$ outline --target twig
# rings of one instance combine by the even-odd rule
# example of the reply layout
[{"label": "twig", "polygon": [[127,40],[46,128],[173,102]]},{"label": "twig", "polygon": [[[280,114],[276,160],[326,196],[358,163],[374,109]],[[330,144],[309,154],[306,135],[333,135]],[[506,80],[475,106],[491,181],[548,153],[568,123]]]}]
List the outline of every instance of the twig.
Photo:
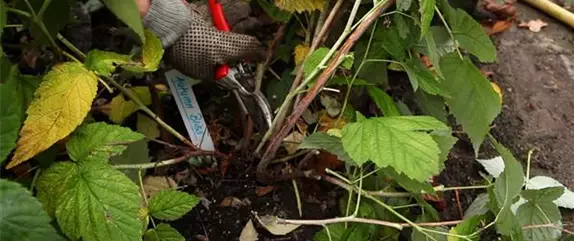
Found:
[{"label": "twig", "polygon": [[87,56],[64,37],[60,34],[58,33],[56,37],[61,42],[75,54],[79,56],[82,61],[84,61],[86,57]]},{"label": "twig", "polygon": [[156,162],[140,164],[120,164],[114,165],[112,166],[116,169],[148,169],[171,165],[179,163],[188,159],[191,157],[198,156],[205,156],[212,155],[216,154],[212,151],[198,150],[200,151],[196,151],[188,152],[187,154],[180,157],[175,158],[167,160]]},{"label": "twig", "polygon": [[[364,21],[359,24],[355,31],[351,34],[337,54],[327,67],[317,79],[313,87],[305,96],[297,106],[294,112],[290,116],[277,135],[272,138],[257,168],[257,176],[259,181],[266,182],[272,182],[275,178],[266,171],[268,164],[275,154],[281,143],[281,142],[294,125],[297,120],[315,97],[330,77],[349,51],[368,28],[390,5],[394,3],[394,0],[386,0],[388,1],[383,1],[373,9],[373,11],[365,17]],[[304,85],[308,83],[303,83]]]},{"label": "twig", "polygon": [[292,184],[293,186],[296,199],[297,206],[299,214],[299,217],[302,217],[302,205],[301,198],[299,192],[299,191],[296,180],[294,179],[292,179]]},{"label": "twig", "polygon": [[284,34],[287,24],[282,24],[277,30],[273,39],[269,47],[266,51],[266,55],[265,62],[262,63],[257,65],[256,76],[255,91],[256,91],[260,90],[263,77],[264,74],[266,70],[270,64],[273,54],[278,42],[281,40]]},{"label": "twig", "polygon": [[527,163],[527,167],[526,172],[525,181],[528,181],[530,177],[531,160],[532,155],[535,149],[531,149],[528,153]]},{"label": "twig", "polygon": [[31,14],[27,12],[14,8],[9,7],[5,9],[8,11],[19,15],[20,15],[24,17],[31,18]]},{"label": "twig", "polygon": [[463,58],[462,54],[459,48],[460,48],[458,41],[455,38],[453,34],[451,29],[445,19],[440,10],[435,5],[435,12],[436,12],[443,23],[450,37],[454,43],[458,54],[461,59]]},{"label": "twig", "polygon": [[[399,223],[380,220],[371,219],[363,218],[356,217],[351,215],[351,216],[336,218],[313,220],[306,220],[284,219],[278,218],[277,222],[280,224],[310,225],[324,225],[336,223],[349,222],[360,223],[373,224],[383,226],[392,227],[401,230],[406,227],[413,227],[413,225],[408,223]],[[422,227],[432,227],[449,226],[456,225],[464,221],[462,220],[455,220],[451,221],[435,222],[413,223],[416,225]]]}]

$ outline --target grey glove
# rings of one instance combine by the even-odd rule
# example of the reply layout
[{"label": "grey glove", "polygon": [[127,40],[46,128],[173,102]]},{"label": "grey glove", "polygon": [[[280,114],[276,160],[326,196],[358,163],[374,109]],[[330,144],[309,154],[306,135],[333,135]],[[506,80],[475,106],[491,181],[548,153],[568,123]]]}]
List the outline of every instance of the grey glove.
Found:
[{"label": "grey glove", "polygon": [[213,80],[215,71],[215,66],[219,64],[229,63],[243,59],[256,60],[261,57],[261,46],[258,40],[251,36],[234,33],[222,32],[214,28],[209,22],[205,21],[203,17],[195,5],[190,4],[187,6],[180,0],[152,0],[151,6],[148,13],[144,18],[144,25],[157,35],[159,36],[166,50],[166,60],[181,72],[193,78],[204,80]]}]

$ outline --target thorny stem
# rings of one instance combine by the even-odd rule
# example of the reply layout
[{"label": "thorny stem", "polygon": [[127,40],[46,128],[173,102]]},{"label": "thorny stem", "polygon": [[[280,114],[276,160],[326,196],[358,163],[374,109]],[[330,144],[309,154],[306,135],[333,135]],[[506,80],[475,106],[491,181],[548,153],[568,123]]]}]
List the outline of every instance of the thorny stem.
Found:
[{"label": "thorny stem", "polygon": [[[303,76],[303,69],[302,64],[299,69],[287,96],[286,96],[285,100],[278,110],[277,114],[273,120],[272,125],[269,129],[264,135],[255,152],[259,153],[264,146],[267,141],[276,130],[278,127],[282,126],[284,120],[290,107],[293,96],[291,93],[295,92],[300,83]],[[337,0],[337,1],[319,32],[318,36],[314,36],[313,42],[306,57],[307,59],[313,51],[314,51],[321,41],[327,32],[335,16],[342,5],[344,1],[342,0]],[[340,38],[344,38],[342,35]]]},{"label": "thorny stem", "polygon": [[[276,181],[277,178],[270,174],[266,171],[268,163],[272,159],[280,145],[282,140],[292,128],[297,120],[315,97],[317,96],[318,92],[332,75],[338,66],[346,55],[366,30],[395,0],[385,0],[380,2],[363,18],[364,20],[357,27],[355,31],[351,34],[344,44],[325,70],[321,74],[317,79],[311,90],[310,89],[298,105],[277,134],[271,140],[257,168],[257,176],[260,181],[265,182],[269,182]],[[318,66],[323,66],[332,56],[349,33],[344,32],[337,42],[321,62]],[[295,90],[298,91],[306,87],[306,86],[321,69],[317,67],[300,86]],[[289,93],[283,106],[294,97],[295,93]]]},{"label": "thorny stem", "polygon": [[440,10],[435,5],[435,13],[436,11],[438,15],[450,36],[456,47],[456,50],[460,58],[462,59],[463,57],[462,53],[460,51],[458,42],[455,38],[452,32],[452,31],[446,21]]}]

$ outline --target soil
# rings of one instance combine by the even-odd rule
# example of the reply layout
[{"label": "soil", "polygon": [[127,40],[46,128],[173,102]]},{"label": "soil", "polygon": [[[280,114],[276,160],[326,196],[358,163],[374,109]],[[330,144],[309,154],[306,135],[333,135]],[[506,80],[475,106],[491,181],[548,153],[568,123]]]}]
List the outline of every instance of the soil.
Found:
[{"label": "soil", "polygon": [[[531,176],[546,175],[554,178],[574,190],[574,161],[570,159],[574,154],[574,64],[574,34],[570,28],[526,5],[517,3],[520,15],[517,22],[508,30],[493,37],[498,51],[498,60],[496,64],[480,66],[485,71],[493,71],[492,79],[503,89],[503,112],[495,121],[492,134],[506,146],[526,165],[527,151],[536,147],[532,160]],[[201,193],[205,200],[183,218],[172,223],[188,240],[237,240],[247,221],[253,217],[253,211],[263,215],[269,214],[287,218],[318,219],[338,216],[337,201],[342,191],[328,184],[306,180],[298,180],[299,189],[303,203],[303,217],[299,217],[292,183],[278,183],[274,190],[264,196],[257,196],[256,189],[262,185],[255,180],[253,163],[237,160],[232,162],[224,178],[215,174],[209,175],[198,175],[197,185],[187,188],[189,192]],[[472,148],[464,137],[460,139],[451,152],[445,164],[446,169],[435,179],[436,183],[448,186],[461,186],[477,184],[483,180],[479,172],[485,172],[475,160]],[[462,213],[482,190],[467,190],[458,192],[448,192],[443,195],[447,205],[440,212],[442,220],[455,220],[461,218]],[[312,226],[304,226],[285,236],[275,236],[269,233],[256,224],[260,240],[313,240],[313,236],[321,228]],[[549,25],[540,32],[534,33],[517,26],[520,21],[527,21],[540,18]],[[222,200],[229,197],[235,197],[246,203],[237,207],[221,207]],[[491,232],[483,234],[481,240],[496,240],[496,235]],[[479,156],[484,157],[493,157],[494,153],[485,147]],[[574,215],[565,213],[565,222],[572,222]]]}]

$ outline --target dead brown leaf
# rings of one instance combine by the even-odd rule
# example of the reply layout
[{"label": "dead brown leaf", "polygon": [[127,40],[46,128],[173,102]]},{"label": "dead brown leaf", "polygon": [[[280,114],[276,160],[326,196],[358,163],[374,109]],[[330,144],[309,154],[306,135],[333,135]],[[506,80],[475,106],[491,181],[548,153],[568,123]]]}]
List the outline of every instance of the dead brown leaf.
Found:
[{"label": "dead brown leaf", "polygon": [[275,186],[259,186],[258,188],[257,186],[256,195],[259,196],[264,196],[275,189]]},{"label": "dead brown leaf", "polygon": [[486,28],[488,35],[492,35],[503,32],[507,30],[512,26],[513,20],[505,20],[501,21],[487,22],[482,24],[484,28]]},{"label": "dead brown leaf", "polygon": [[521,22],[518,26],[518,27],[527,28],[532,32],[540,32],[542,28],[548,25],[548,24],[540,19],[535,19],[537,20],[531,20],[527,22]]},{"label": "dead brown leaf", "polygon": [[250,200],[246,198],[242,199],[236,198],[238,197],[229,196],[225,198],[224,198],[220,204],[221,207],[228,207],[239,208],[243,206],[247,206],[251,204]]}]

